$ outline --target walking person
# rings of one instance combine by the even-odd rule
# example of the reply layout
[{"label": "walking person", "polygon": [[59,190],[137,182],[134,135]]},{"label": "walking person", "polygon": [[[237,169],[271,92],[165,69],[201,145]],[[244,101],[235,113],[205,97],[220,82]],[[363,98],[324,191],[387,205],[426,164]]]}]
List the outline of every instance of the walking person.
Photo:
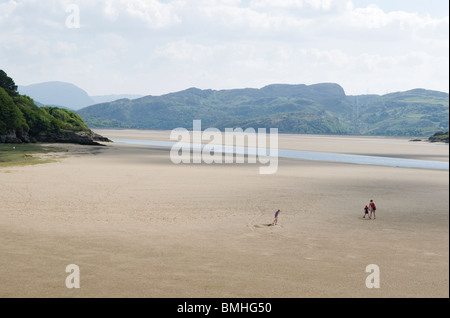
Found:
[{"label": "walking person", "polygon": [[369,208],[370,212],[369,219],[371,219],[372,218],[372,214],[373,214],[373,219],[376,219],[375,210],[376,212],[376,206],[374,202],[372,201],[374,200],[370,200]]},{"label": "walking person", "polygon": [[274,225],[276,225],[278,221],[278,217],[280,212],[279,208],[275,213],[273,224]]},{"label": "walking person", "polygon": [[364,213],[363,218],[364,218],[369,215],[369,207],[366,205],[364,208]]}]

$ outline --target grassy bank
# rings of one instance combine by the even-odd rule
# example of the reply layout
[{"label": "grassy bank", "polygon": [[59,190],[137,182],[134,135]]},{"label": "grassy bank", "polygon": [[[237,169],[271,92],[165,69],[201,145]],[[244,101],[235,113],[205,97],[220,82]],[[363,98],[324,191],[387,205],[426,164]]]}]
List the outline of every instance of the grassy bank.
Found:
[{"label": "grassy bank", "polygon": [[36,154],[46,154],[54,152],[66,152],[66,149],[58,147],[46,145],[38,144],[0,144],[0,169],[5,167],[18,166],[30,165],[46,163],[55,161],[55,159],[49,158],[42,158]]}]

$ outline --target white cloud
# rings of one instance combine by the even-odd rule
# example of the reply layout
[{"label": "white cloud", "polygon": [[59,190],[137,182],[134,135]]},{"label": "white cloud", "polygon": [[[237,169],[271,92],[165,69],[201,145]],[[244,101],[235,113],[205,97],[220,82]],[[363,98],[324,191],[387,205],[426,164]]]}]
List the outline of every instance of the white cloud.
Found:
[{"label": "white cloud", "polygon": [[11,13],[15,10],[18,5],[19,4],[15,1],[9,1],[5,3],[0,3],[0,22],[5,19],[10,17]]},{"label": "white cloud", "polygon": [[120,12],[118,8],[114,6],[114,2],[111,0],[107,0],[104,5],[103,12],[106,17],[111,20],[114,21],[118,19]]},{"label": "white cloud", "polygon": [[333,1],[329,0],[279,0],[275,1],[267,0],[251,0],[251,6],[257,8],[269,8],[273,7],[286,8],[300,8],[309,7],[315,10],[329,10],[333,5]]},{"label": "white cloud", "polygon": [[411,13],[399,11],[385,12],[375,5],[371,5],[365,8],[355,8],[347,11],[346,14],[341,17],[341,22],[349,25],[353,27],[370,28],[382,28],[394,24],[400,29],[413,28],[415,29],[424,27],[431,24],[441,23],[442,19],[433,19],[428,16],[421,16],[417,13]]},{"label": "white cloud", "polygon": [[172,6],[170,3],[168,4],[161,3],[156,0],[121,0],[121,6],[125,7],[125,11],[129,14],[130,17],[140,19],[146,22],[147,25],[152,28],[162,28],[176,24],[180,23],[181,19],[174,13],[172,11]]},{"label": "white cloud", "polygon": [[194,44],[186,42],[185,40],[174,42],[170,42],[161,47],[155,48],[155,56],[161,58],[174,60],[178,60],[186,62],[191,61],[197,61],[204,60],[211,57],[214,52],[216,48],[208,46],[198,44]]},{"label": "white cloud", "polygon": [[59,41],[53,46],[52,46],[55,53],[67,56],[70,55],[76,54],[78,49],[77,44],[68,42],[60,41]]}]

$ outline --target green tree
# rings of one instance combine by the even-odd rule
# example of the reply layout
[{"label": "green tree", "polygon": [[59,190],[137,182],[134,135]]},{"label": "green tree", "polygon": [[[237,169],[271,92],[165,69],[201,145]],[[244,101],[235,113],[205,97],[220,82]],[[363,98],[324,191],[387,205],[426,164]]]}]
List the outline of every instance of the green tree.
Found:
[{"label": "green tree", "polygon": [[4,133],[10,130],[14,130],[27,127],[26,126],[25,120],[22,113],[15,105],[13,100],[1,86],[0,89],[0,133]]},{"label": "green tree", "polygon": [[0,87],[1,87],[11,96],[16,96],[18,95],[17,90],[18,87],[15,84],[14,80],[7,75],[3,70],[0,70]]}]

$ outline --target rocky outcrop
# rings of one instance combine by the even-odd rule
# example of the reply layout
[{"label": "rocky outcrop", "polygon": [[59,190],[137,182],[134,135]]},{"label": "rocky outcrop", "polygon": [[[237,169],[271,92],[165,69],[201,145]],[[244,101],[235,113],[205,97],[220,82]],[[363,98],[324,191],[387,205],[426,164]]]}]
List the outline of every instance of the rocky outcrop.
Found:
[{"label": "rocky outcrop", "polygon": [[77,132],[69,131],[50,134],[42,134],[37,136],[31,137],[25,132],[21,131],[16,131],[12,130],[4,134],[0,135],[0,143],[23,143],[36,142],[59,143],[74,143],[84,145],[102,145],[98,142],[112,142],[107,138],[102,136],[91,131],[83,131]]},{"label": "rocky outcrop", "polygon": [[19,138],[17,136],[15,131],[8,131],[4,134],[0,135],[0,143],[22,143],[23,141]]},{"label": "rocky outcrop", "polygon": [[95,134],[94,132],[92,137],[94,141],[105,142],[112,142],[111,140],[106,137],[100,135],[96,133]]},{"label": "rocky outcrop", "polygon": [[66,132],[62,132],[54,134],[48,135],[43,135],[37,136],[36,140],[41,142],[56,143],[74,143],[84,145],[102,145],[98,143],[98,141],[105,142],[112,142],[107,138],[99,135],[90,131],[85,131],[77,132],[70,131]]},{"label": "rocky outcrop", "polygon": [[28,143],[34,140],[28,136],[28,133],[23,131],[22,129],[17,129],[19,130],[10,130],[8,131],[4,134],[0,134],[0,143]]}]

